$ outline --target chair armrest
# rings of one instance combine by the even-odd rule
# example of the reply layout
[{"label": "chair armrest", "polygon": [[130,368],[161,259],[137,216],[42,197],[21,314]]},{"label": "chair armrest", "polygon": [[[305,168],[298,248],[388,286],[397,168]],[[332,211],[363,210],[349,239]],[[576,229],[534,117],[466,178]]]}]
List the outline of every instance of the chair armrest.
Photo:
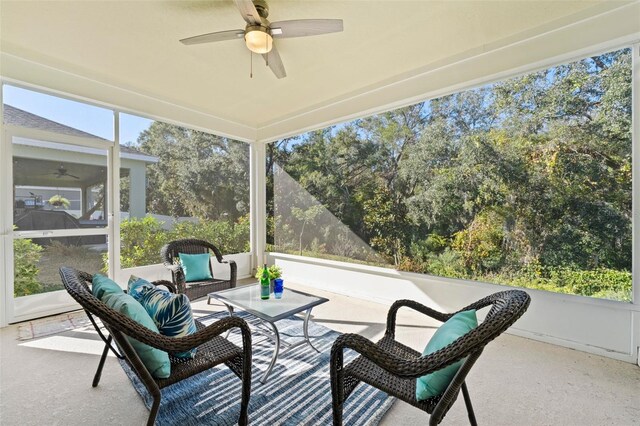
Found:
[{"label": "chair armrest", "polygon": [[166,344],[164,348],[158,348],[171,352],[184,352],[201,345],[233,328],[239,328],[242,335],[243,343],[243,347],[251,349],[251,332],[249,327],[245,320],[235,316],[230,316],[218,320],[212,324],[201,329],[192,335],[175,338],[167,338],[172,341]]},{"label": "chair armrest", "polygon": [[393,375],[406,379],[417,378],[441,369],[463,358],[477,348],[460,340],[449,345],[444,348],[425,356],[420,356],[413,358],[403,358],[383,349],[369,340],[357,334],[343,334],[336,339],[331,350],[331,374],[342,374],[343,352],[345,348],[351,349],[357,352],[367,359]]},{"label": "chair armrest", "polygon": [[178,271],[182,269],[181,265],[177,264],[170,264],[165,262],[164,265],[167,269],[173,273],[177,273]]},{"label": "chair armrest", "polygon": [[398,310],[402,307],[408,307],[439,321],[444,322],[448,320],[453,314],[447,314],[436,311],[418,302],[410,300],[404,299],[403,300],[399,300],[393,303],[388,312],[387,319],[386,333],[392,337],[395,336],[396,319]]},{"label": "chair armrest", "polygon": [[230,287],[232,288],[236,287],[237,275],[237,265],[235,261],[233,260],[224,260],[219,263],[225,264],[229,264],[230,270],[230,277],[229,279],[230,283]]},{"label": "chair armrest", "polygon": [[337,371],[342,370],[344,349],[352,349],[385,370],[393,374],[404,377],[406,371],[410,366],[411,363],[404,359],[384,350],[369,340],[357,334],[347,333],[339,336],[334,342],[331,349],[331,368]]},{"label": "chair armrest", "polygon": [[[232,316],[223,318],[199,330],[195,333],[187,336],[175,337],[170,337],[154,332],[126,317],[126,320],[120,320],[116,322],[110,322],[111,326],[117,329],[126,335],[155,348],[168,352],[186,352],[201,345],[231,329],[236,328],[240,328],[243,340],[243,348],[251,348],[251,333],[246,321],[238,317]],[[117,313],[118,318],[123,314]]]},{"label": "chair armrest", "polygon": [[152,284],[156,286],[164,286],[168,288],[171,293],[177,293],[177,288],[171,281],[165,280],[156,280],[158,281],[153,281]]},{"label": "chair armrest", "polygon": [[186,281],[183,269],[180,264],[173,264],[165,261],[164,266],[172,273],[173,285],[172,287],[175,288],[175,293],[185,293],[186,289]]}]

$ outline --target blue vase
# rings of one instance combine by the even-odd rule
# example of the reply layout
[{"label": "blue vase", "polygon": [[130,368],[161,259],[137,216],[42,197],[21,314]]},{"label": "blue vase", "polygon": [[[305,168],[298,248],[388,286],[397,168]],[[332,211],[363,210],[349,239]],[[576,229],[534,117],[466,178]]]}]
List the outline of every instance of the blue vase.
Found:
[{"label": "blue vase", "polygon": [[283,290],[284,290],[283,285],[283,279],[279,278],[277,278],[273,280],[274,284],[274,295],[276,299],[278,299],[282,298]]}]

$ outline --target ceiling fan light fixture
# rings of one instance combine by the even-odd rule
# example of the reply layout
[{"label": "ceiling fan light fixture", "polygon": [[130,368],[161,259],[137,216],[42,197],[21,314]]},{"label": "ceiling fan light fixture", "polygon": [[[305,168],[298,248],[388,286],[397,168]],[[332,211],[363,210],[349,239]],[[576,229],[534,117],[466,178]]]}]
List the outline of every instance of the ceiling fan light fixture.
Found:
[{"label": "ceiling fan light fixture", "polygon": [[244,37],[247,48],[253,52],[260,54],[268,53],[273,47],[273,39],[267,28],[262,26],[247,26]]}]

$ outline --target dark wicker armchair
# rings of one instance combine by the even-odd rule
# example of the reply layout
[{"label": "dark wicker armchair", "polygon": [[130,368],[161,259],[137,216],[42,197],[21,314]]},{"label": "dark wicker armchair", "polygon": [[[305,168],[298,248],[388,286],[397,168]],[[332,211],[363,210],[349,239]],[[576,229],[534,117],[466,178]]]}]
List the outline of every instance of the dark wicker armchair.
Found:
[{"label": "dark wicker armchair", "polygon": [[[125,360],[144,385],[153,398],[153,402],[148,420],[148,426],[153,426],[160,406],[161,394],[160,389],[202,372],[222,363],[228,366],[242,381],[241,402],[239,425],[248,424],[248,408],[251,386],[251,371],[252,353],[251,334],[248,326],[244,320],[234,316],[222,319],[206,327],[196,319],[197,333],[182,337],[168,337],[152,331],[109,307],[94,296],[89,288],[92,281],[92,275],[66,267],[60,267],[60,274],[66,290],[84,309],[99,335],[106,344],[93,380],[93,388],[98,385],[107,355],[110,349],[120,359]],[[156,379],[152,377],[125,336],[125,335],[158,349],[168,352],[171,365],[171,375],[165,379]],[[242,335],[242,349],[236,346],[220,335],[233,328],[239,328]],[[198,349],[193,359],[174,358],[171,353],[187,351],[197,346]],[[155,281],[154,285],[164,285],[175,293],[175,287],[169,281]],[[98,317],[109,334],[106,337],[102,330],[96,323],[94,317]],[[113,345],[111,341],[115,341],[117,348]]]},{"label": "dark wicker armchair", "polygon": [[[173,281],[179,293],[185,293],[191,301],[208,295],[208,293],[235,287],[237,278],[237,267],[235,261],[231,260],[225,262],[219,249],[210,243],[202,240],[194,239],[183,239],[170,242],[161,249],[161,257],[164,264],[171,272]],[[209,266],[213,278],[209,280],[193,282],[186,282],[184,272],[178,261],[179,257],[179,253],[194,254],[200,254],[213,252],[218,262],[225,264],[229,264],[230,270],[230,278],[226,280],[215,278],[211,264]]]},{"label": "dark wicker armchair", "polygon": [[[408,307],[440,321],[444,322],[454,315],[441,313],[414,301],[406,300],[395,301],[388,312],[386,334],[379,342],[374,343],[363,337],[355,334],[344,334],[337,338],[332,347],[330,369],[333,405],[333,425],[342,425],[343,404],[353,390],[361,381],[380,389],[430,414],[430,426],[439,424],[462,390],[470,422],[475,425],[476,421],[465,381],[467,374],[484,349],[485,345],[503,332],[525,312],[530,302],[530,296],[522,290],[512,290],[493,294],[474,303],[458,311],[491,307],[484,320],[476,328],[447,346],[431,354],[426,356],[396,341],[395,336],[396,314],[400,307]],[[465,357],[466,359],[443,394],[421,401],[416,400],[416,379],[445,367]],[[343,349],[352,349],[361,355],[343,367]]]}]

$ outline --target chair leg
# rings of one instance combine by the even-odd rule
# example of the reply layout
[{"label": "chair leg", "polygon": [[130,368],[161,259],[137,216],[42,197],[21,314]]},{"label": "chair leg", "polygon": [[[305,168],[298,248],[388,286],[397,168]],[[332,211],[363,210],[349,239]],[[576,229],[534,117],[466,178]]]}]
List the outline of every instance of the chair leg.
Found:
[{"label": "chair leg", "polygon": [[150,412],[147,424],[147,426],[153,426],[155,425],[155,421],[159,410],[161,398],[161,394],[159,390],[156,392],[151,392],[153,399],[153,403]]},{"label": "chair leg", "polygon": [[242,382],[241,399],[240,414],[238,422],[239,426],[244,426],[248,425],[248,410],[251,391],[252,371],[251,335],[248,327],[241,327],[241,332],[243,339],[243,353],[242,358],[238,361],[241,361],[241,372],[240,377]]},{"label": "chair leg", "polygon": [[99,362],[98,368],[94,376],[92,387],[97,387],[99,383],[101,376],[102,371],[106,360],[107,355],[110,349],[111,337],[112,336],[109,336],[105,345],[101,358]]},{"label": "chair leg", "polygon": [[[341,392],[341,389],[344,385],[342,378],[339,375],[337,371],[332,371],[330,377],[331,381],[332,402],[333,420],[333,426],[342,426],[343,420],[343,404],[344,402],[340,396],[344,391]],[[332,370],[334,366],[331,364]]]},{"label": "chair leg", "polygon": [[242,389],[241,402],[239,422],[238,421],[239,426],[246,426],[248,423],[248,410],[249,402],[251,387],[251,377],[246,375],[243,370],[242,385]]},{"label": "chair leg", "polygon": [[477,426],[477,423],[472,405],[469,394],[466,384],[466,382],[463,382],[462,386],[461,386],[464,399],[468,414],[469,419],[472,426]]}]

